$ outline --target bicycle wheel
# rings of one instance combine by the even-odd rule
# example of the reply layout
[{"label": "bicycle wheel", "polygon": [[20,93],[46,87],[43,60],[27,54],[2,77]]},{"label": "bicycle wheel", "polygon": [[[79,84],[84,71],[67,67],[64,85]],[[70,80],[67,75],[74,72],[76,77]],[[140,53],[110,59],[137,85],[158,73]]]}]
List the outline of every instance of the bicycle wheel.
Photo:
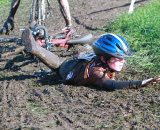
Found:
[{"label": "bicycle wheel", "polygon": [[36,7],[37,3],[38,0],[32,0],[32,3],[30,11],[29,23],[32,24],[35,22],[37,21],[35,20],[39,17],[37,17],[37,13],[36,13],[37,11]]},{"label": "bicycle wheel", "polygon": [[[40,25],[44,25],[44,21],[46,17],[46,0],[32,0],[32,6],[30,12],[30,17],[29,22],[31,26],[34,26],[36,24]],[[48,1],[47,2],[48,4]]]}]

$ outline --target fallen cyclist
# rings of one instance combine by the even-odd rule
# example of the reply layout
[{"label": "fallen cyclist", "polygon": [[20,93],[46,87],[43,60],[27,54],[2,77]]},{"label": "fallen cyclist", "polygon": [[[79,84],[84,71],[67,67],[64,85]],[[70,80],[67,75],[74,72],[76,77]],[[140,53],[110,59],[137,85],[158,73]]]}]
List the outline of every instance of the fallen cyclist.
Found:
[{"label": "fallen cyclist", "polygon": [[122,69],[125,62],[125,58],[126,56],[130,56],[130,50],[128,45],[126,41],[120,36],[113,34],[105,34],[98,39],[92,44],[94,52],[89,54],[77,56],[72,59],[67,60],[59,57],[55,54],[39,46],[34,39],[29,29],[26,29],[22,34],[22,41],[25,47],[25,50],[39,58],[42,62],[52,69],[59,69],[59,73],[63,80],[65,84],[79,85],[90,86],[96,86],[100,88],[102,88],[106,90],[111,90],[127,88],[138,88],[146,86],[150,83],[160,83],[160,77],[156,78],[151,78],[144,80],[122,81],[118,81],[114,80],[115,74],[116,72],[120,72]]},{"label": "fallen cyclist", "polygon": [[[0,30],[0,34],[3,34],[4,33],[8,35],[10,31],[14,29],[14,17],[21,1],[22,0],[12,0],[10,9],[8,18],[6,20],[3,25],[3,26]],[[65,23],[65,25],[66,23],[65,28],[61,29],[64,31],[68,31],[70,30],[72,25],[71,20],[71,16],[69,6],[68,0],[57,0],[59,4],[61,13],[62,13],[63,18],[64,16]]]}]

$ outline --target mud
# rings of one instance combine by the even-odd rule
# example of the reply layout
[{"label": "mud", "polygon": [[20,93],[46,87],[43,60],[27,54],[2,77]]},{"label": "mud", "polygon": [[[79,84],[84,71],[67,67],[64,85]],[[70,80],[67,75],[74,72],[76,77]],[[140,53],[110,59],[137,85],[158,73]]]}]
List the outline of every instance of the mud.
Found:
[{"label": "mud", "polygon": [[[118,129],[118,130],[125,129],[151,129],[158,130],[160,127],[160,90],[159,86],[152,86],[148,88],[143,88],[136,90],[119,90],[111,92],[107,92],[96,88],[81,86],[71,86],[62,84],[58,75],[54,72],[48,74],[44,73],[38,73],[41,67],[48,69],[42,63],[36,64],[34,57],[27,54],[18,54],[20,55],[8,57],[4,59],[1,59],[0,66],[0,129],[3,130],[13,129],[18,130],[22,129],[25,130],[91,130]],[[103,34],[103,26],[114,19],[121,14],[128,11],[130,0],[113,0],[109,1],[103,0],[92,1],[86,0],[69,0],[73,23],[73,26],[78,34],[92,33],[95,35]],[[54,34],[61,31],[60,29],[64,27],[64,22],[57,7],[57,2],[53,2],[53,10],[54,16],[46,21],[46,24],[49,29],[50,34]],[[20,35],[19,29],[27,26],[27,21],[28,17],[26,17],[28,12],[26,5],[29,5],[29,1],[23,1],[17,14],[15,19],[16,25],[16,29],[9,35]],[[2,44],[0,48],[1,53],[7,50],[14,50],[16,44]],[[141,0],[136,3],[136,9],[150,1]],[[123,79],[121,75],[117,75]]]}]

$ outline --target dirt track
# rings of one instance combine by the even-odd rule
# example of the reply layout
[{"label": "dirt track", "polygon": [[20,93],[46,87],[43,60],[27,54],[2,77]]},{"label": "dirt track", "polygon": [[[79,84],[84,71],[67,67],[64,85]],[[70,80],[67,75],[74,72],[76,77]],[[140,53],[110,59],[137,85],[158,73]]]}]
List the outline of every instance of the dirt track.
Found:
[{"label": "dirt track", "polygon": [[[77,87],[75,86],[63,85],[55,73],[43,76],[38,78],[32,74],[40,69],[30,56],[25,56],[21,54],[14,58],[13,57],[1,60],[0,65],[0,129],[21,129],[26,130],[30,129],[35,130],[82,130],[123,129],[153,129],[158,130],[160,127],[160,91],[159,87],[150,88],[146,89],[144,88],[137,90],[120,90],[112,92],[108,92],[94,88],[92,88],[81,86]],[[130,0],[112,0],[107,3],[106,0],[92,0],[92,2],[88,0],[69,0],[72,16],[74,29],[80,34],[90,33],[98,34],[105,33],[101,29],[106,23],[116,18],[116,16],[124,12],[128,11]],[[55,2],[54,11],[54,18],[47,21],[47,25],[50,29],[50,33],[54,33],[51,30],[58,33],[64,26],[64,22],[57,7]],[[15,33],[18,35],[18,29],[27,25],[27,20],[22,13],[27,13],[27,10],[20,10],[15,19],[17,22],[15,31],[11,33],[11,35]],[[140,6],[149,1],[139,1],[136,6]],[[3,52],[8,46],[2,45],[0,52]],[[21,9],[26,4],[29,2],[22,2]],[[3,69],[5,65],[7,69]],[[12,58],[15,60],[12,62]]]}]

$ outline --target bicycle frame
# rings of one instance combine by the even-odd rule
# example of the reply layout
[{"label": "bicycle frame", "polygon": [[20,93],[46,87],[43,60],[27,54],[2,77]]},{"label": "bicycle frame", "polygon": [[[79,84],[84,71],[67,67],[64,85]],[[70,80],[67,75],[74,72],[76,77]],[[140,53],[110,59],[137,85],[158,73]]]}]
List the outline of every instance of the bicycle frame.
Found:
[{"label": "bicycle frame", "polygon": [[[76,39],[71,39],[71,35],[70,34],[72,33],[66,33],[68,34],[63,35],[65,34],[57,34],[54,36],[49,36],[48,39],[48,44],[46,44],[46,40],[44,39],[36,39],[37,44],[38,44],[43,47],[49,47],[48,49],[50,49],[50,47],[54,46],[62,47],[67,49],[67,51],[70,47],[71,46],[78,44],[84,44],[91,43],[93,40],[93,35],[91,34],[86,35],[83,37]],[[15,42],[20,45],[21,45],[20,47],[16,48],[14,52],[7,52],[0,55],[1,58],[5,58],[11,55],[15,55],[23,51],[26,48],[22,45],[22,41],[21,38],[9,37],[11,38],[0,38],[0,43],[3,42],[3,43],[6,42]]]},{"label": "bicycle frame", "polygon": [[[37,42],[40,46],[43,46],[47,48],[53,46],[68,47],[69,45],[84,44],[90,43],[91,40],[93,40],[93,35],[91,34],[86,35],[80,38],[74,38],[73,40],[72,31],[73,30],[71,30],[67,32],[58,33],[54,35],[50,36],[48,35],[48,31],[46,27],[42,25],[35,25],[32,29],[31,27],[32,34]],[[11,37],[7,37],[3,38],[0,38],[0,43],[14,42],[20,45],[22,44],[21,38]]]},{"label": "bicycle frame", "polygon": [[[48,11],[50,11],[51,8],[49,0],[32,0],[32,5],[30,11],[29,24],[30,22],[30,28],[35,39],[39,45],[45,47],[46,49],[50,49],[53,46],[57,46],[61,47],[68,48],[73,45],[80,44],[85,44],[90,43],[90,42],[93,38],[94,37],[90,34],[80,38],[76,39],[71,39],[73,38],[72,36],[73,30],[71,30],[67,32],[58,33],[59,37],[56,36],[57,34],[54,36],[50,36],[48,35],[48,31],[46,27],[45,26],[45,20],[47,17],[48,12],[46,12],[46,10],[48,7]],[[7,37],[9,38],[0,38],[0,43],[14,42],[18,44],[23,46],[21,38],[11,37]],[[47,5],[47,7],[45,6]]]}]

